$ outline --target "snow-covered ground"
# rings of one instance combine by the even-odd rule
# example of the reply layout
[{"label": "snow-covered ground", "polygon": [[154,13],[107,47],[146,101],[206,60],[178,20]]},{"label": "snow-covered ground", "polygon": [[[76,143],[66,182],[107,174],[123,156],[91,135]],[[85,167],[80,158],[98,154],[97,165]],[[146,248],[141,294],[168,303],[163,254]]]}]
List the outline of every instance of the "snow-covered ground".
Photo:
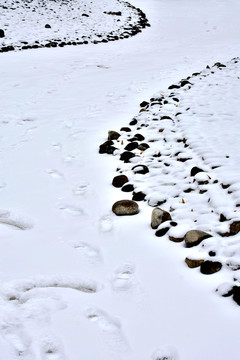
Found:
[{"label": "snow-covered ground", "polygon": [[[224,281],[239,283],[239,270],[231,271],[226,263],[230,257],[239,260],[239,236],[213,238],[220,241],[212,245],[221,252],[217,256],[223,263],[223,269],[212,275],[202,275],[198,269],[189,269],[184,262],[186,256],[196,251],[168,240],[168,235],[158,238],[150,227],[152,207],[145,202],[139,202],[140,214],[129,217],[117,217],[110,211],[114,202],[131,196],[110,185],[117,169],[124,165],[117,156],[98,154],[99,145],[106,140],[108,130],[118,130],[128,124],[139,111],[139,103],[161,94],[168,97],[170,85],[217,62],[225,63],[227,68],[218,69],[212,74],[206,68],[206,77],[196,78],[191,89],[173,90],[180,99],[178,121],[164,123],[163,132],[158,132],[161,121],[151,121],[151,108],[149,114],[149,127],[139,131],[156,137],[148,152],[157,145],[160,152],[174,146],[183,153],[183,142],[177,142],[179,134],[187,139],[185,154],[192,159],[182,163],[165,155],[170,164],[168,178],[174,177],[179,198],[171,199],[174,187],[168,188],[168,200],[162,206],[179,203],[179,207],[172,214],[173,220],[186,226],[186,232],[195,220],[200,221],[199,229],[217,235],[218,215],[223,214],[229,221],[220,223],[227,227],[234,214],[239,212],[237,195],[240,189],[238,174],[239,63],[228,62],[239,54],[239,2],[220,0],[200,1],[132,0],[133,5],[142,9],[152,25],[136,37],[105,44],[12,52],[0,55],[0,134],[1,201],[0,224],[1,229],[0,254],[0,359],[49,360],[75,359],[154,360],[166,358],[184,360],[239,359],[239,306],[229,298],[220,297],[215,289]],[[203,168],[211,178],[210,184],[195,186],[198,179],[189,185],[182,175],[196,165]],[[195,189],[208,191],[194,198],[197,217],[190,217]],[[155,181],[146,174],[141,181],[146,190]],[[182,194],[185,185],[194,186],[194,192]],[[171,113],[174,107],[165,104],[166,113]],[[162,174],[161,168],[155,175],[157,184]],[[205,212],[211,207],[216,211],[213,215]],[[143,121],[149,112],[140,112]],[[154,112],[160,117],[159,106]],[[220,185],[231,185],[226,190]],[[109,8],[114,4],[109,0]]]}]

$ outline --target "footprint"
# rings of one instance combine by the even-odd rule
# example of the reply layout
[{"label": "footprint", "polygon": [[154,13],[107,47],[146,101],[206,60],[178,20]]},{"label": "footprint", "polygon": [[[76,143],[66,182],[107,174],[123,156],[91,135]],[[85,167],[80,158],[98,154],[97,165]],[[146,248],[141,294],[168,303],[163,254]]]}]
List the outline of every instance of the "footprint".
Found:
[{"label": "footprint", "polygon": [[59,210],[61,210],[65,212],[71,214],[69,215],[78,216],[83,215],[84,213],[83,209],[82,209],[78,207],[73,205],[61,204],[59,205],[58,206]]},{"label": "footprint", "polygon": [[79,251],[84,258],[85,259],[92,263],[101,262],[101,256],[100,251],[96,248],[93,247],[88,244],[83,242],[75,241],[72,245],[73,247]]},{"label": "footprint", "polygon": [[110,232],[113,228],[113,221],[111,217],[112,216],[107,215],[102,217],[99,220],[99,227],[101,232]]},{"label": "footprint", "polygon": [[59,340],[55,337],[51,335],[52,336],[46,336],[41,340],[40,345],[41,359],[44,360],[65,360],[66,358],[64,354],[63,347]]},{"label": "footprint", "polygon": [[53,170],[48,170],[47,172],[52,178],[57,179],[64,179],[64,178],[63,174],[57,171],[57,170],[51,169]]},{"label": "footprint", "polygon": [[171,346],[165,346],[155,351],[151,358],[153,360],[177,360],[178,358],[177,351]]},{"label": "footprint", "polygon": [[97,309],[91,308],[89,309],[88,309],[86,313],[86,317],[92,322],[96,324],[99,328],[105,332],[116,333],[120,332],[121,326],[119,319],[113,318],[103,311]]},{"label": "footprint", "polygon": [[114,276],[111,282],[112,288],[115,290],[121,291],[125,291],[128,290],[134,286],[134,274],[135,270],[133,265],[129,264],[125,264],[125,265],[119,268],[115,271]]},{"label": "footprint", "polygon": [[19,215],[9,211],[5,210],[0,210],[0,224],[3,224],[8,225],[14,228],[15,229],[24,230],[31,229],[33,226],[33,224],[28,220],[21,217],[19,217]]},{"label": "footprint", "polygon": [[74,187],[73,191],[72,189],[74,195],[80,196],[85,194],[86,193],[89,186],[89,183],[84,181]]}]

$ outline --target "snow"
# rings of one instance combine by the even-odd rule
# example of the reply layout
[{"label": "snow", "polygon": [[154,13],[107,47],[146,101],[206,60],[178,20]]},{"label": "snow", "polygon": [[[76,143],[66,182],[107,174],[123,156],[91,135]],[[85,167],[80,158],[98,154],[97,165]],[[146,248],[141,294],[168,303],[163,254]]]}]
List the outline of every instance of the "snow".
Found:
[{"label": "snow", "polygon": [[[0,128],[0,192],[1,198],[0,225],[1,231],[0,250],[0,359],[47,360],[102,359],[106,360],[159,359],[239,359],[239,306],[230,298],[221,296],[240,281],[239,270],[235,270],[239,260],[239,235],[222,237],[218,234],[228,231],[230,221],[239,219],[238,195],[240,190],[238,164],[239,64],[229,60],[239,55],[239,2],[222,0],[201,1],[131,0],[132,4],[146,12],[151,26],[135,37],[105,44],[73,46],[2,53],[0,57]],[[168,240],[169,232],[162,238],[156,237],[150,225],[152,207],[146,202],[139,202],[140,214],[129,217],[117,217],[110,211],[114,202],[132,196],[114,188],[111,184],[117,168],[121,169],[138,191],[146,192],[152,201],[166,201],[161,207],[174,210],[170,215],[179,224],[168,231],[181,236],[193,227],[212,233],[213,237],[205,240],[195,248],[187,249],[182,243],[178,244]],[[137,131],[145,136],[150,148],[133,158],[133,163],[122,163],[117,152],[115,156],[98,154],[98,146],[107,139],[108,130],[119,131],[122,126],[127,126],[133,117],[152,126]],[[164,114],[159,113],[160,107],[155,105],[147,111],[139,113],[139,103],[158,95],[169,96],[168,86],[202,70],[206,77],[194,77],[194,86],[173,91],[179,94],[179,107],[174,101],[164,105]],[[198,268],[189,270],[184,261],[185,257],[204,258],[213,250],[218,250],[215,259],[223,262],[223,269],[212,275],[202,275]],[[91,3],[92,23],[97,25],[103,2],[112,11],[119,9],[114,0]],[[146,175],[132,174],[131,167],[139,164],[142,155],[150,171]],[[172,116],[175,109],[183,113],[172,120],[151,121],[152,117]],[[206,173],[188,177],[192,166],[201,166]],[[205,66],[211,66],[220,61],[228,66],[221,70],[216,67],[214,74]],[[30,22],[26,29],[20,36],[33,36],[33,28]],[[121,132],[124,144],[119,146],[120,152],[127,142],[127,133]],[[221,212],[227,218],[227,222],[218,223]],[[151,156],[161,152],[161,163]],[[185,136],[189,147],[177,141]],[[16,44],[22,39],[13,33],[12,38]],[[113,24],[107,23],[103,30],[108,32]],[[48,24],[47,14],[38,19]],[[60,37],[65,36],[65,24],[61,29]],[[45,40],[45,27],[40,34]],[[11,17],[11,24],[19,19]],[[79,1],[81,7],[88,3]],[[200,195],[199,190],[208,190]],[[193,191],[183,192],[191,187]]]}]

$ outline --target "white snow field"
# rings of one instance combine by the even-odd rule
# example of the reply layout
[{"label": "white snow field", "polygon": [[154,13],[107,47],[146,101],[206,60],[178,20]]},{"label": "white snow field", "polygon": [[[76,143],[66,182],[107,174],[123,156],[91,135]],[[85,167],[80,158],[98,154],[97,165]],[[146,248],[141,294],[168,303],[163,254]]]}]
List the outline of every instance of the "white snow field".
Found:
[{"label": "white snow field", "polygon": [[[135,37],[108,43],[0,53],[0,268],[0,360],[148,360],[240,360],[239,337],[240,313],[238,304],[230,297],[222,297],[232,285],[239,286],[239,234],[227,237],[218,234],[228,232],[230,223],[239,220],[239,128],[240,64],[231,59],[239,56],[240,25],[239,21],[240,3],[236,0],[131,0],[131,4],[145,12],[151,25]],[[122,169],[149,199],[167,200],[161,207],[168,211],[175,206],[170,216],[178,225],[169,230],[176,237],[193,228],[209,232],[213,237],[190,249],[169,240],[169,233],[158,238],[150,225],[152,208],[147,201],[138,202],[140,211],[137,215],[117,217],[112,211],[113,202],[123,199],[131,199],[131,195],[113,187],[111,183],[117,168]],[[100,144],[106,140],[109,129],[118,131],[135,117],[148,127],[131,126],[132,131],[143,134],[150,148],[127,163],[120,162],[117,150],[113,155],[98,153]],[[222,263],[222,269],[211,275],[203,275],[198,268],[190,270],[184,262],[186,255],[209,259],[209,251],[216,251],[214,258]],[[146,155],[150,172],[142,177],[130,173],[129,168]],[[150,106],[139,114],[139,103],[162,95],[169,100],[167,104]],[[201,70],[201,75],[188,79],[193,85],[170,90],[169,86]],[[152,150],[161,152],[161,162],[150,161]],[[189,173],[195,165],[205,170],[190,178]],[[115,0],[105,0],[111,8],[117,9]],[[212,67],[217,61],[225,64],[226,68]],[[170,116],[173,120],[160,120],[161,115]],[[5,20],[2,16],[0,28],[4,29]],[[121,131],[121,137],[128,139],[127,133]],[[171,91],[179,102],[171,100]],[[192,187],[193,192],[183,192]]]}]

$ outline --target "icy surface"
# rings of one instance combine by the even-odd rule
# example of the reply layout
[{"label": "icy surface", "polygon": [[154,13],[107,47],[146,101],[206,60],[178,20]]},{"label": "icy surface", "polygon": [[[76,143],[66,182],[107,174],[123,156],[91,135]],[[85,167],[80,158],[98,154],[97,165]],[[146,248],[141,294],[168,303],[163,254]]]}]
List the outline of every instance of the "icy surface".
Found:
[{"label": "icy surface", "polygon": [[[133,5],[142,9],[147,15],[152,26],[133,38],[104,44],[5,53],[0,55],[0,197],[0,359],[20,360],[94,360],[158,360],[164,358],[179,360],[226,359],[239,360],[239,307],[231,298],[223,297],[239,279],[239,272],[236,268],[239,258],[239,236],[221,237],[217,233],[228,231],[230,219],[239,212],[238,201],[239,188],[238,171],[239,144],[238,108],[239,90],[239,64],[229,63],[230,59],[239,56],[239,2],[234,0],[184,0],[180,1],[132,0]],[[111,211],[113,202],[132,196],[112,187],[111,183],[118,167],[128,168],[129,164],[120,162],[118,156],[98,155],[98,145],[106,140],[108,130],[118,130],[128,124],[139,111],[139,103],[160,94],[168,96],[168,86],[217,62],[225,63],[227,67],[201,79],[196,77],[194,87],[179,91],[179,110],[174,101],[164,105],[164,112],[171,117],[173,111],[183,112],[178,121],[165,120],[149,121],[156,129],[142,128],[150,147],[145,153],[150,172],[145,175],[136,174],[139,191],[146,191],[155,184],[165,190],[161,192],[153,188],[148,200],[155,202],[166,200],[161,206],[175,206],[172,216],[178,225],[169,229],[178,237],[195,226],[212,233],[213,237],[204,241],[205,249],[200,245],[196,248],[187,249],[182,245],[169,241],[167,233],[163,238],[156,237],[150,225],[152,207],[145,202],[139,202],[140,210],[138,215],[130,217],[116,217]],[[211,249],[219,249],[218,259],[223,262],[222,270],[210,276],[201,274],[199,269],[189,269],[184,262],[185,256],[206,257]],[[162,156],[161,173],[147,155],[157,146]],[[189,179],[190,166],[204,166],[205,173]],[[92,1],[91,7],[97,20],[98,7],[101,2]],[[144,123],[148,112],[142,111],[139,116]],[[160,107],[156,104],[152,110],[158,117]],[[218,222],[220,213],[226,217],[228,221]],[[116,2],[109,0],[109,10],[113,10]],[[194,187],[193,192],[184,192],[190,185]],[[185,135],[189,147],[184,147],[183,139]],[[44,38],[45,27],[38,34]],[[14,35],[13,41],[19,42],[19,37]],[[170,157],[173,151],[182,153]],[[132,166],[139,164],[137,156]],[[160,123],[163,131],[158,132]],[[184,162],[176,159],[189,159]]]}]

